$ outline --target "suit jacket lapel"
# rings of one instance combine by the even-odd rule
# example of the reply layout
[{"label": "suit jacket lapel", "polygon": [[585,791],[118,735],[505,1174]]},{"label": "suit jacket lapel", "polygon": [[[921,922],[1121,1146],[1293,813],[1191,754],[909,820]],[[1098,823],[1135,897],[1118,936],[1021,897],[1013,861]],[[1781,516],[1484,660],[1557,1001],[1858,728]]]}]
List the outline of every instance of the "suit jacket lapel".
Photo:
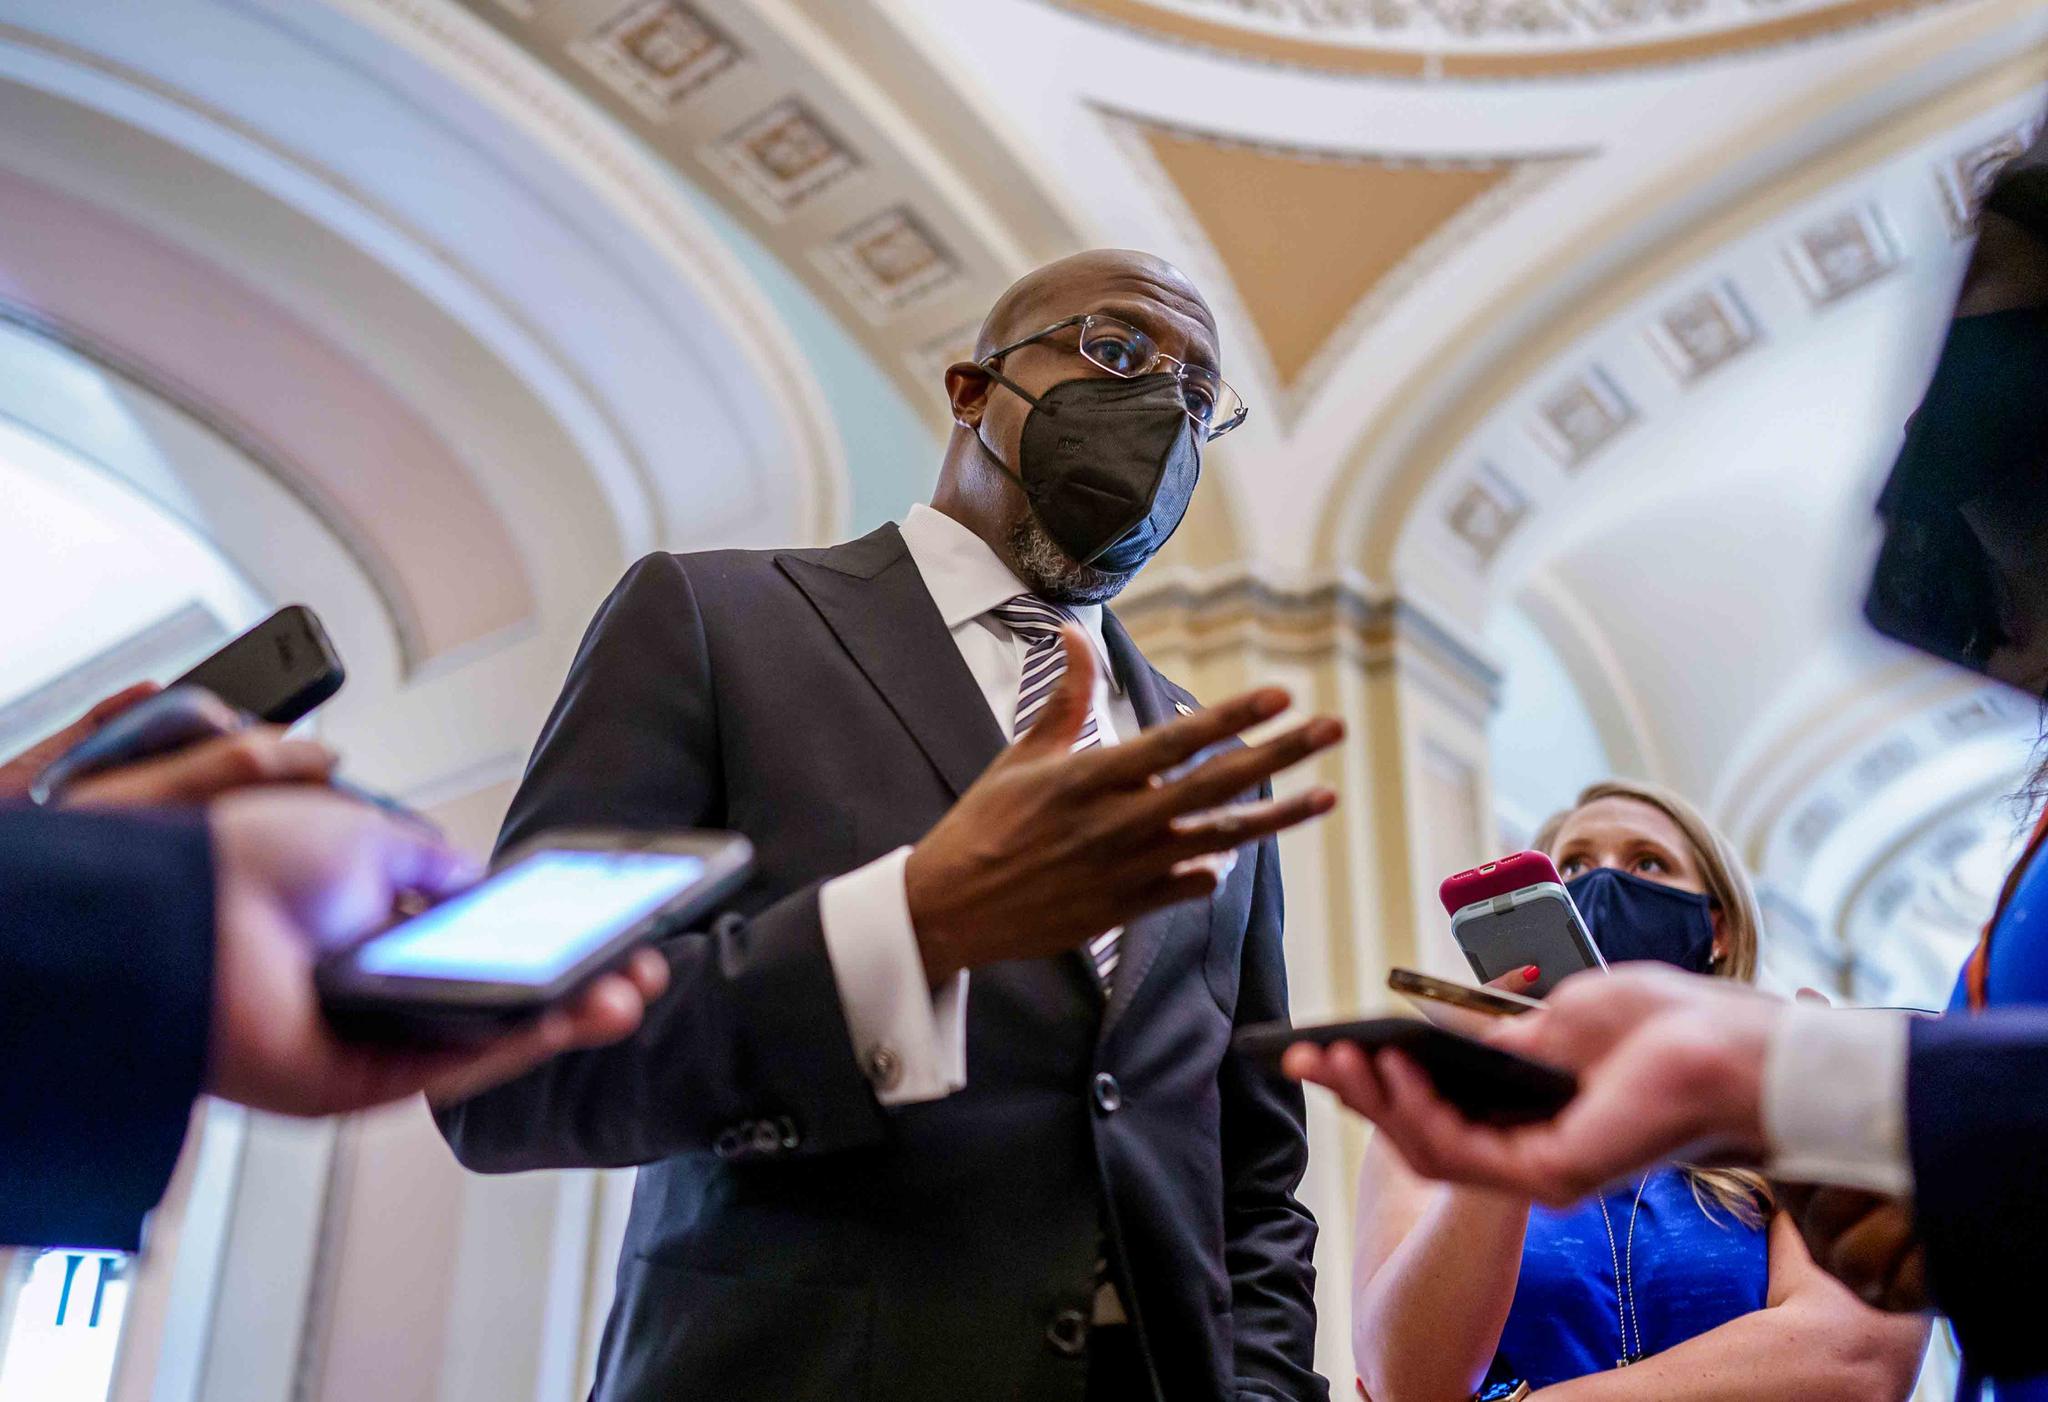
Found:
[{"label": "suit jacket lapel", "polygon": [[[1133,999],[1164,945],[1188,926],[1206,924],[1209,914],[1208,902],[1191,901],[1143,916],[1127,924],[1121,939],[1117,966],[1112,976],[1110,1000],[1103,1019],[1102,1036],[1107,1037]],[[1141,727],[1147,730],[1175,719],[1180,712],[1169,685],[1143,657],[1115,615],[1103,610],[1103,640],[1113,668],[1127,692]]]},{"label": "suit jacket lapel", "polygon": [[780,555],[775,563],[809,599],[859,667],[911,734],[957,799],[1004,747],[1005,739],[930,596],[896,526],[892,522],[863,538],[810,556]]}]

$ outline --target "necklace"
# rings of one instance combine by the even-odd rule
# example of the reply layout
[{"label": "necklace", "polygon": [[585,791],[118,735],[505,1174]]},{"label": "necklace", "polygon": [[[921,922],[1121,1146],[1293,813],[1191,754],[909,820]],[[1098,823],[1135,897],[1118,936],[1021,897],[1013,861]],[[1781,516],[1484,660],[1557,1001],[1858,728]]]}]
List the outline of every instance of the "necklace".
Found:
[{"label": "necklace", "polygon": [[[1617,1290],[1617,1311],[1623,1356],[1616,1360],[1616,1368],[1626,1367],[1645,1356],[1642,1333],[1636,1309],[1632,1268],[1632,1249],[1637,1219],[1649,1174],[1639,1182],[1631,1211],[1624,1245],[1617,1244],[1604,1196],[1598,1199],[1610,1250]],[[1633,1348],[1630,1342],[1633,1329]]]}]

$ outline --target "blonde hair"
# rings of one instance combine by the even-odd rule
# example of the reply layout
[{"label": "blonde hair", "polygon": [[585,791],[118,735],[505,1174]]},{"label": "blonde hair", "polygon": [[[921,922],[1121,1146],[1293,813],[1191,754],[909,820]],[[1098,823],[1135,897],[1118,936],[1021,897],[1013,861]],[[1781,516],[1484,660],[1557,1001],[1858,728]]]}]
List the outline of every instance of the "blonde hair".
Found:
[{"label": "blonde hair", "polygon": [[[1531,845],[1550,855],[1567,820],[1586,807],[1604,799],[1623,799],[1646,805],[1666,815],[1682,831],[1699,865],[1709,901],[1720,916],[1721,951],[1710,971],[1714,975],[1753,984],[1756,979],[1762,918],[1754,888],[1734,848],[1690,802],[1662,786],[1634,780],[1607,779],[1586,787],[1568,808],[1551,816],[1539,828]],[[1711,1219],[1719,1206],[1750,1226],[1760,1226],[1776,1202],[1763,1176],[1743,1170],[1684,1168],[1697,1201]]]}]

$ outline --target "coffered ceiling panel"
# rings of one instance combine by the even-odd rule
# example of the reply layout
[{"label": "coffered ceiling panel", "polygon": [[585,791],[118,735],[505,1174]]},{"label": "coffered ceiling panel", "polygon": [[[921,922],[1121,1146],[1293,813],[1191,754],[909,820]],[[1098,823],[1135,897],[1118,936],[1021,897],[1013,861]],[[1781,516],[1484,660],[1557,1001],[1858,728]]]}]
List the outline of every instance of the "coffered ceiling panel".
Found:
[{"label": "coffered ceiling panel", "polygon": [[1262,342],[1272,380],[1296,405],[1315,391],[1325,364],[1376,312],[1515,196],[1573,157],[1444,159],[1357,152],[1316,151],[1262,144],[1122,117],[1112,117],[1137,156],[1158,171],[1185,216],[1189,236],[1205,242]]}]

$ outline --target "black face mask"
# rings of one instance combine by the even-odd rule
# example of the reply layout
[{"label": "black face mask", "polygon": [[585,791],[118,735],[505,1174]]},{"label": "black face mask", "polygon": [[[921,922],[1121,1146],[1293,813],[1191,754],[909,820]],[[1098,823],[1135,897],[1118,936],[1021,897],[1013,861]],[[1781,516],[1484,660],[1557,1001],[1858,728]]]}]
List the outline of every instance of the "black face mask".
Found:
[{"label": "black face mask", "polygon": [[1063,381],[1035,398],[993,370],[990,375],[1032,405],[1021,435],[1019,470],[1014,470],[983,443],[990,460],[1020,485],[1038,522],[1056,545],[1076,562],[1118,575],[1135,571],[1163,547],[1185,515],[1199,477],[1200,447],[1177,376],[1161,373],[1128,379],[1091,377]]},{"label": "black face mask", "polygon": [[1698,974],[1712,970],[1714,931],[1709,900],[1705,895],[1679,890],[1610,868],[1596,868],[1566,883],[1570,895],[1607,963],[1655,960]]}]

